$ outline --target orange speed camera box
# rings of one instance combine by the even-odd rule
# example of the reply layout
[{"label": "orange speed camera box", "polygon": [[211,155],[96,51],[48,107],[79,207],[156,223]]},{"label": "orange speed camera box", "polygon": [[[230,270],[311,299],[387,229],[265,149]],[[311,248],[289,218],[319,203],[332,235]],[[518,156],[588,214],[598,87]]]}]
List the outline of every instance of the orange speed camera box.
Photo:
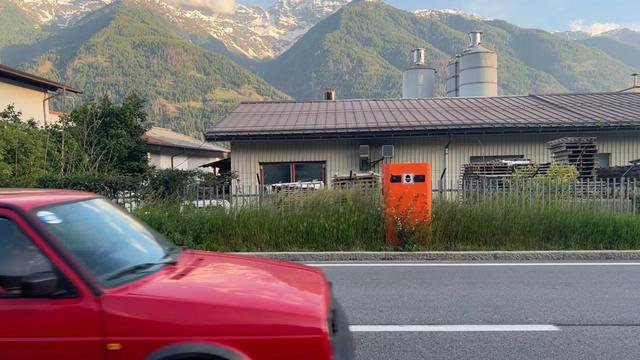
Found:
[{"label": "orange speed camera box", "polygon": [[383,189],[385,209],[385,227],[386,239],[391,245],[400,246],[403,241],[402,237],[408,232],[413,232],[413,236],[421,237],[426,236],[430,228],[432,215],[432,180],[430,163],[401,163],[397,164],[384,164],[383,169]]}]

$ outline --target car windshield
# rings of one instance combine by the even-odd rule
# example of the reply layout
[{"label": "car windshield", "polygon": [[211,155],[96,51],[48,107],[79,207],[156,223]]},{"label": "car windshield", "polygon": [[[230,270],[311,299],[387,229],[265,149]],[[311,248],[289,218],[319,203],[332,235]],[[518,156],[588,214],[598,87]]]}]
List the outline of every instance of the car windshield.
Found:
[{"label": "car windshield", "polygon": [[113,287],[131,281],[160,269],[165,265],[175,261],[179,252],[178,248],[161,235],[107,200],[98,198],[84,201],[54,205],[37,209],[35,213],[38,218],[53,234],[86,268],[105,288]]}]

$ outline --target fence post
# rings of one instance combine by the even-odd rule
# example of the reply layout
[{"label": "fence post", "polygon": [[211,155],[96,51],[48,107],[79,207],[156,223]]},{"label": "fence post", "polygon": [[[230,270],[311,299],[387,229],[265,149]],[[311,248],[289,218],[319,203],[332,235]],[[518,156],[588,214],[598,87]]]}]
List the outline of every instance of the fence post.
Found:
[{"label": "fence post", "polygon": [[618,187],[618,180],[614,178],[613,181],[613,185],[611,188],[610,183],[607,183],[606,190],[607,197],[612,197],[611,201],[610,202],[610,212],[613,213],[616,211],[616,190]]},{"label": "fence post", "polygon": [[633,208],[633,212],[635,215],[638,211],[638,196],[640,196],[640,192],[638,190],[638,179],[633,178],[633,193],[632,198],[633,200],[631,201]]},{"label": "fence post", "polygon": [[634,214],[638,213],[638,197],[640,197],[640,192],[638,188],[638,179],[636,178],[637,179],[633,179],[633,212]]}]

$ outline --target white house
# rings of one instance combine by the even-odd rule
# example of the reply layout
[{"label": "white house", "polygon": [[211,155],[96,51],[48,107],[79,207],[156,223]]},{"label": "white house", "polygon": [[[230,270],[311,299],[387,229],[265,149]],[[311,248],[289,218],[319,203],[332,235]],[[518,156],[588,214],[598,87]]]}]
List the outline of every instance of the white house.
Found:
[{"label": "white house", "polygon": [[204,141],[181,134],[165,128],[154,127],[145,133],[143,138],[147,144],[149,163],[159,169],[178,169],[185,170],[204,169],[204,166],[229,158],[230,151],[225,148],[208,143]]},{"label": "white house", "polygon": [[42,126],[57,122],[60,114],[50,110],[49,105],[50,100],[58,96],[65,94],[82,94],[81,90],[59,83],[55,82],[0,64],[0,111],[5,109],[9,105],[13,105],[15,110],[22,113],[22,118],[26,120],[32,119]]}]

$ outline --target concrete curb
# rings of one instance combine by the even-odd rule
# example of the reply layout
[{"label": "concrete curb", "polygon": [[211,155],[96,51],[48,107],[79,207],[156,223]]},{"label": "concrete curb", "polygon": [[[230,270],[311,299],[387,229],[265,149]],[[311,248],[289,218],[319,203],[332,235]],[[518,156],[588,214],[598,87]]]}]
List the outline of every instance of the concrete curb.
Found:
[{"label": "concrete curb", "polygon": [[592,261],[615,260],[640,260],[640,250],[620,251],[611,251],[606,250],[602,251],[495,251],[439,252],[249,252],[236,254],[262,257],[281,260],[304,262],[340,262],[344,261],[357,262],[370,262],[403,261],[409,262],[422,261],[541,261]]}]

